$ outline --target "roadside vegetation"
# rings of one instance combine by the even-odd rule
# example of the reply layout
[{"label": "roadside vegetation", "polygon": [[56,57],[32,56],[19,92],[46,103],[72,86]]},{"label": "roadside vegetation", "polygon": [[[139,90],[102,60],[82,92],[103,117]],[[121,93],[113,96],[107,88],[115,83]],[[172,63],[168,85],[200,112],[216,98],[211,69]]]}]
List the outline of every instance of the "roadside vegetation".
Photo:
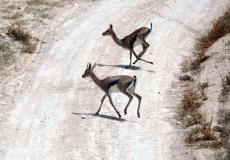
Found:
[{"label": "roadside vegetation", "polygon": [[221,83],[222,81],[222,86],[221,93],[219,97],[219,101],[221,102],[225,102],[227,100],[230,93],[230,73],[229,71],[228,76],[227,74],[224,78],[220,79],[222,80]]},{"label": "roadside vegetation", "polygon": [[188,57],[185,62],[186,63],[182,64],[182,71],[186,72],[191,71],[198,71],[200,67],[201,64],[206,61],[209,57],[208,55],[204,55],[208,48],[209,48],[220,38],[224,36],[229,33],[230,33],[230,9],[228,9],[223,16],[222,16],[214,22],[211,30],[206,34],[198,39],[198,43],[196,44],[195,49],[194,57]]},{"label": "roadside vegetation", "polygon": [[23,46],[22,50],[21,51],[26,53],[30,53],[31,54],[35,52],[36,48],[36,43],[33,39],[31,35],[22,28],[20,24],[17,24],[16,23],[9,25],[7,31],[7,35],[8,35],[18,41],[22,42]]},{"label": "roadside vegetation", "polygon": [[[184,128],[188,128],[187,137],[186,135],[185,142],[191,145],[195,145],[200,148],[206,148],[210,147],[211,148],[215,148],[220,147],[221,142],[219,137],[215,132],[212,126],[212,119],[209,123],[207,119],[206,120],[206,115],[201,112],[200,109],[204,100],[206,99],[206,97],[203,90],[204,88],[198,86],[196,87],[189,86],[187,90],[185,90],[181,102],[178,113],[178,117],[179,119],[182,123]],[[190,85],[192,84],[187,84]]]},{"label": "roadside vegetation", "polygon": [[36,0],[16,1],[10,0],[0,3],[0,16],[1,20],[0,29],[0,72],[3,73],[2,71],[5,70],[5,73],[10,72],[18,58],[23,57],[23,53],[27,53],[32,54],[36,52],[39,40],[43,34],[41,34],[44,30],[48,30],[53,18],[59,14],[61,7],[76,3],[72,1],[50,0]]},{"label": "roadside vegetation", "polygon": [[222,126],[220,134],[221,138],[221,142],[222,146],[225,150],[226,151],[221,154],[217,155],[216,160],[229,160],[230,158],[230,110],[222,110],[221,109],[220,114],[221,119],[219,120],[219,124]]},{"label": "roadside vegetation", "polygon": [[[230,9],[228,9],[223,16],[214,22],[212,27],[210,31],[203,36],[199,38],[196,45],[194,49],[195,51],[193,57],[187,57],[182,65],[182,69],[183,73],[179,78],[183,91],[181,102],[179,106],[178,117],[187,132],[185,140],[186,143],[197,148],[206,148],[219,149],[221,148],[225,150],[214,159],[219,160],[230,160],[230,110],[221,110],[219,116],[217,116],[221,119],[217,122],[217,126],[213,126],[213,120],[212,115],[208,115],[202,112],[201,109],[205,102],[209,97],[206,96],[206,90],[209,86],[208,82],[200,84],[201,77],[200,72],[202,71],[201,64],[212,58],[211,55],[206,55],[207,50],[218,40],[229,33],[230,33]],[[218,78],[221,79],[221,85],[220,94],[217,98],[220,103],[229,101],[230,87],[230,71],[228,74]]]}]

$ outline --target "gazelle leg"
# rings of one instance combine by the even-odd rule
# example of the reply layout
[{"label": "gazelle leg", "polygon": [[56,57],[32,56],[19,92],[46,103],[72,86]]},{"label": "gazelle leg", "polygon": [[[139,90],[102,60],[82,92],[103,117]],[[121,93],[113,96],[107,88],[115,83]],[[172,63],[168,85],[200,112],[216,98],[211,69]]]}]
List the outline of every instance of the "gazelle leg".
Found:
[{"label": "gazelle leg", "polygon": [[133,49],[131,50],[133,54],[134,54],[137,60],[135,61],[141,60],[147,63],[153,64],[153,62],[149,61],[143,59],[138,57],[136,53],[135,53]]},{"label": "gazelle leg", "polygon": [[[149,46],[150,46],[145,40],[143,37],[138,37],[142,43],[142,49],[143,49],[138,56],[138,58],[141,58],[144,54]],[[134,64],[139,60],[137,59],[132,63]],[[153,62],[150,63],[153,64]]]},{"label": "gazelle leg", "polygon": [[107,95],[106,93],[103,97],[102,97],[100,106],[97,112],[95,113],[96,115],[99,114],[100,111],[103,103]]},{"label": "gazelle leg", "polygon": [[144,38],[141,39],[141,40],[144,44],[146,47],[147,48],[150,46],[149,43],[146,42]]},{"label": "gazelle leg", "polygon": [[139,102],[138,104],[137,115],[139,119],[140,117],[140,106],[142,97],[134,92],[130,92],[131,94],[137,98]]},{"label": "gazelle leg", "polygon": [[127,97],[128,95],[129,100],[124,110],[124,113],[126,116],[128,107],[129,106],[133,98],[133,96],[125,90],[121,92],[124,93]]},{"label": "gazelle leg", "polygon": [[115,107],[112,101],[112,100],[111,96],[108,92],[107,95],[109,99],[110,103],[118,115],[120,120],[121,116],[117,109]]},{"label": "gazelle leg", "polygon": [[[138,56],[140,58],[143,56],[147,49],[145,45],[146,44],[142,44],[142,49],[143,49]],[[137,59],[132,63],[134,64],[139,60]]]},{"label": "gazelle leg", "polygon": [[131,67],[132,59],[132,52],[130,50],[130,63],[129,67]]}]

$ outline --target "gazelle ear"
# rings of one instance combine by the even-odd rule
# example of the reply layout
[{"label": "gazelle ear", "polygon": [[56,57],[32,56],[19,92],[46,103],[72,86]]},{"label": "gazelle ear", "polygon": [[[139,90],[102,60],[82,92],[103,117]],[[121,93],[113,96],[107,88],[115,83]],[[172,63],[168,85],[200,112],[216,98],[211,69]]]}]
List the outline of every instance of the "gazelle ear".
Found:
[{"label": "gazelle ear", "polygon": [[111,24],[109,25],[111,29],[113,29],[113,25]]},{"label": "gazelle ear", "polygon": [[91,70],[94,70],[96,66],[96,64],[95,62]]},{"label": "gazelle ear", "polygon": [[89,64],[88,62],[86,69],[90,68],[89,67]]},{"label": "gazelle ear", "polygon": [[88,64],[88,69],[91,69],[91,63]]}]

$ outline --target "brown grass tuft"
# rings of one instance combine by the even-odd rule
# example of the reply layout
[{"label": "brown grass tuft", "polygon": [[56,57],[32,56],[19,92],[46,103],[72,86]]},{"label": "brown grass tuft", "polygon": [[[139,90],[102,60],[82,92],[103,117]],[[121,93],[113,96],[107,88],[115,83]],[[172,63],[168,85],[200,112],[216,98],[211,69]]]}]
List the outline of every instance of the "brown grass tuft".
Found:
[{"label": "brown grass tuft", "polygon": [[185,62],[185,64],[182,64],[182,70],[185,72],[193,70],[197,70],[199,69],[201,64],[209,58],[209,56],[205,55],[206,50],[212,46],[218,39],[229,33],[230,33],[230,8],[229,10],[225,12],[225,14],[216,21],[213,25],[212,29],[205,35],[198,39],[198,42],[195,47],[196,52],[195,55],[196,55],[195,58],[190,59]]},{"label": "brown grass tuft", "polygon": [[196,127],[196,128],[191,129],[191,130],[188,135],[185,141],[190,144],[198,143],[199,141],[199,147],[204,147],[204,148],[213,146],[214,147],[219,146],[220,142],[220,141],[216,135],[211,126],[211,121],[210,123],[204,122],[197,126]]},{"label": "brown grass tuft", "polygon": [[14,24],[16,23],[12,24],[6,29],[8,30],[7,33],[8,35],[16,40],[20,41],[24,43],[28,43],[29,42],[31,37],[29,33],[24,31],[22,28],[19,24]]},{"label": "brown grass tuft", "polygon": [[185,127],[188,127],[197,124],[203,123],[204,119],[204,118],[203,114],[199,111],[199,109],[202,104],[202,96],[200,92],[200,91],[190,88],[188,90],[184,92],[183,98],[180,105],[179,116],[179,118],[182,122]]},{"label": "brown grass tuft", "polygon": [[201,53],[204,53],[206,50],[207,49],[213,45],[215,41],[216,41],[220,38],[229,33],[230,33],[230,9],[228,9],[223,16],[222,16],[215,22],[214,23],[212,28],[210,32],[208,32],[208,34],[204,36],[199,39],[200,43],[198,44],[197,45],[198,50],[199,49]]},{"label": "brown grass tuft", "polygon": [[200,107],[202,103],[201,104],[201,99],[200,95],[197,90],[190,88],[186,91],[185,92],[185,93],[182,100],[182,108],[184,111],[186,113],[194,111]]},{"label": "brown grass tuft", "polygon": [[216,157],[216,160],[229,160],[230,158],[230,110],[221,110],[220,113],[221,120],[220,118],[219,122],[222,127],[220,134],[222,147],[225,149],[225,152],[224,152]]}]

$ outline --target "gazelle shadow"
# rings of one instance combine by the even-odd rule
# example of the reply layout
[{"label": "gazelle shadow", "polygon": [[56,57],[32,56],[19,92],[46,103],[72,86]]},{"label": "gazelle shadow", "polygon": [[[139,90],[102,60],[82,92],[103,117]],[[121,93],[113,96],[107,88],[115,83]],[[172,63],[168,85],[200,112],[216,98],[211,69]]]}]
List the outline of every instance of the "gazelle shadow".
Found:
[{"label": "gazelle shadow", "polygon": [[140,70],[141,68],[137,66],[131,66],[131,67],[128,65],[115,65],[101,64],[97,64],[97,66],[101,67],[105,66],[114,67],[126,69],[135,70]]},{"label": "gazelle shadow", "polygon": [[102,67],[106,66],[120,68],[134,70],[141,70],[152,73],[155,73],[155,71],[151,70],[145,70],[140,68],[142,67],[136,66],[131,66],[131,67],[128,65],[116,65],[102,64],[98,63],[97,66]]},{"label": "gazelle shadow", "polygon": [[102,114],[98,114],[86,113],[79,113],[73,112],[72,114],[80,116],[91,116],[103,118],[111,120],[119,121],[120,122],[124,122],[128,120],[121,118],[120,119],[116,117]]}]

